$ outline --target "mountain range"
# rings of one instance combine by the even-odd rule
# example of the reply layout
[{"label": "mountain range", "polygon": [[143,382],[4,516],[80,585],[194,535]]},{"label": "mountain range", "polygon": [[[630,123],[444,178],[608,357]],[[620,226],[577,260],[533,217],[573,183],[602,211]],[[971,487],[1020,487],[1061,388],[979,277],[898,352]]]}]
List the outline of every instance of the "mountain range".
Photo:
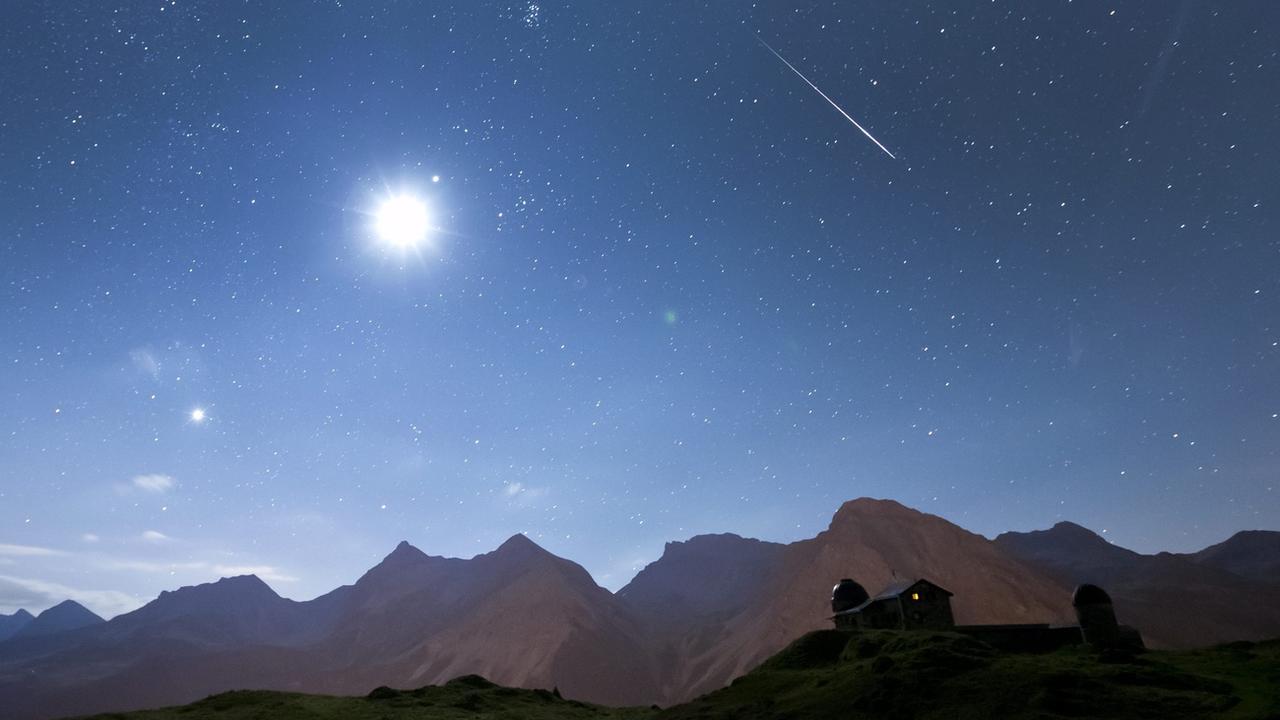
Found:
[{"label": "mountain range", "polygon": [[1088,581],[1105,587],[1128,622],[1140,628],[1148,644],[1158,647],[1186,648],[1242,639],[1256,639],[1280,636],[1277,610],[1280,606],[1280,577],[1275,566],[1257,562],[1259,546],[1270,546],[1273,558],[1280,556],[1280,533],[1242,532],[1225,542],[1191,555],[1164,553],[1146,556],[1114,545],[1080,525],[1062,521],[1049,530],[1021,533],[1004,533],[994,543],[1010,555],[1044,570],[1065,586]]},{"label": "mountain range", "polygon": [[0,614],[0,642],[16,634],[30,623],[35,618],[30,613],[24,609],[20,609],[10,615]]},{"label": "mountain range", "polygon": [[419,687],[474,673],[508,686],[556,688],[566,697],[613,705],[675,704],[724,686],[805,633],[828,625],[830,588],[840,577],[853,577],[874,593],[897,578],[924,577],[950,590],[957,623],[1071,622],[1070,591],[1080,581],[1096,582],[1111,591],[1121,621],[1138,627],[1152,646],[1177,648],[1280,636],[1280,532],[1248,531],[1198,553],[1143,555],[1115,546],[1083,527],[1063,522],[1046,531],[1003,534],[993,541],[895,502],[862,498],[843,504],[827,529],[810,539],[783,545],[721,533],[667,544],[664,553],[615,594],[599,587],[581,566],[549,553],[521,534],[491,552],[464,559],[430,556],[404,542],[354,583],[303,603],[282,598],[256,576],[242,576],[166,592],[140,609],[105,622],[71,602],[49,617],[67,626],[29,633],[48,614],[0,616],[0,705],[14,718],[43,718],[183,703],[229,689],[254,688],[336,694],[364,694],[376,686]]},{"label": "mountain range", "polygon": [[11,615],[0,615],[0,640],[31,638],[56,634],[104,623],[102,618],[73,600],[66,600],[34,616],[24,609],[20,609]]}]

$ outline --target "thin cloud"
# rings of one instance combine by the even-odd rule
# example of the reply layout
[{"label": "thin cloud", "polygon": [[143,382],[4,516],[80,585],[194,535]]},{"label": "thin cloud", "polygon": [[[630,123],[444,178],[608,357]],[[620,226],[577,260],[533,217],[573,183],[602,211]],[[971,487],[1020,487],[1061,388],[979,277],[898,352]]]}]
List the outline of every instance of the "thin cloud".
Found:
[{"label": "thin cloud", "polygon": [[56,556],[67,555],[62,551],[42,547],[11,544],[0,544],[0,556],[19,557],[33,557]]},{"label": "thin cloud", "polygon": [[208,563],[200,562],[179,562],[173,563],[123,559],[108,559],[97,563],[98,567],[109,570],[124,570],[155,574],[163,573],[170,574],[180,571],[190,571],[208,568]]},{"label": "thin cloud", "polygon": [[231,565],[201,561],[179,562],[172,563],[129,559],[108,559],[98,563],[98,567],[108,570],[122,570],[153,574],[165,574],[170,575],[180,573],[199,574],[203,572],[209,575],[211,580],[221,577],[230,577],[242,575],[255,575],[264,581],[289,583],[299,581],[296,576],[290,575],[275,566],[267,565]]},{"label": "thin cloud", "polygon": [[109,590],[86,590],[46,581],[0,574],[0,611],[12,612],[22,607],[35,614],[68,599],[78,602],[101,616],[108,618],[136,609],[143,604],[139,599],[126,593]]},{"label": "thin cloud", "polygon": [[542,497],[547,493],[547,488],[543,487],[530,487],[521,482],[511,482],[505,484],[501,490],[503,496],[509,501],[519,504],[527,503]]},{"label": "thin cloud", "polygon": [[172,538],[156,530],[146,530],[140,536],[142,540],[152,543],[160,543],[168,541]]},{"label": "thin cloud", "polygon": [[227,577],[245,575],[254,575],[265,581],[278,582],[296,582],[298,578],[284,573],[272,566],[260,565],[256,566],[252,565],[240,566],[215,564],[212,568],[220,577]]},{"label": "thin cloud", "polygon": [[159,361],[148,347],[140,347],[131,350],[129,354],[131,362],[135,369],[148,375],[154,379],[158,377],[160,370],[160,365]]},{"label": "thin cloud", "polygon": [[174,480],[172,476],[164,474],[143,474],[132,477],[131,483],[134,487],[147,492],[158,493],[166,492],[174,486]]}]

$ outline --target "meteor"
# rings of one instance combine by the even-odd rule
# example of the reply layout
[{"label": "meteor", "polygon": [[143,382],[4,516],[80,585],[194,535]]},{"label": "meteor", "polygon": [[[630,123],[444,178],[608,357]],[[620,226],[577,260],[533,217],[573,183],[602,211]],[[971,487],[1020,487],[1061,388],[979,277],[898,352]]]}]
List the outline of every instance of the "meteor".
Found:
[{"label": "meteor", "polygon": [[778,52],[757,34],[756,39],[768,50],[815,91],[869,139],[890,157],[896,160],[895,156],[842,108],[829,97],[797,69]]}]

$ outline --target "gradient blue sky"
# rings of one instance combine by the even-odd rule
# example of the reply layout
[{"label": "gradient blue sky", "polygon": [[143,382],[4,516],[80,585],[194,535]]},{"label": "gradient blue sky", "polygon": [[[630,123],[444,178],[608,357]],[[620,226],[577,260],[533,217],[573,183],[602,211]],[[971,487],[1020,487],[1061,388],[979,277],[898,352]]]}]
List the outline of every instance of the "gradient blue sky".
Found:
[{"label": "gradient blue sky", "polygon": [[[1139,551],[1198,549],[1245,528],[1280,528],[1280,235],[1280,67],[1277,2],[712,3],[117,2],[18,2],[0,6],[0,464],[0,613],[73,597],[109,616],[176,586],[254,570],[284,595],[304,599],[353,580],[405,538],[431,554],[473,556],[517,531],[588,568],[601,584],[617,589],[671,540],[714,530],[784,541],[815,535],[843,500],[865,495],[893,498],[988,535],[1073,519]],[[398,192],[422,198],[438,231],[408,254],[377,242],[370,213]],[[891,160],[754,40],[759,33],[898,156]]]}]

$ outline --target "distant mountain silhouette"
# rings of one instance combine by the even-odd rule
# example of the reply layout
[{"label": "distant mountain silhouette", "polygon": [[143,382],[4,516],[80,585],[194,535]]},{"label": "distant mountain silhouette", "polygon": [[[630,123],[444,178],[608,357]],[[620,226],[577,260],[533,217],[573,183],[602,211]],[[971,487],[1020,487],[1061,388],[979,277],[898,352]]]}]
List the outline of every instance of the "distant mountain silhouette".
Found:
[{"label": "distant mountain silhouette", "polygon": [[0,614],[0,641],[7,639],[15,634],[32,621],[34,618],[29,612],[24,609],[20,609],[10,615],[6,615]]},{"label": "distant mountain silhouette", "polygon": [[377,685],[410,686],[441,682],[463,674],[476,673],[502,684],[529,687],[559,687],[567,696],[614,704],[639,704],[656,696],[653,666],[644,648],[642,627],[617,597],[597,585],[581,566],[548,553],[523,535],[515,535],[494,551],[465,561],[428,556],[404,542],[352,586],[338,615],[333,634],[314,649],[319,655],[335,659],[303,683],[361,693]]},{"label": "distant mountain silhouette", "polygon": [[104,623],[103,619],[75,601],[66,600],[40,613],[13,634],[9,639],[14,640],[52,635],[71,630],[98,625]]},{"label": "distant mountain silhouette", "polygon": [[300,610],[306,604],[282,598],[265,583],[254,575],[244,575],[164,592],[155,600],[141,608],[113,619],[97,637],[103,641],[118,643],[145,638],[156,638],[206,647],[238,646],[245,644],[293,644],[314,636],[314,628],[308,622],[310,614]]},{"label": "distant mountain silhouette", "polygon": [[[1213,554],[1207,559],[1166,553],[1143,555],[1108,543],[1104,538],[1076,524],[1062,522],[1047,530],[1024,533],[1012,532],[1000,535],[995,542],[1010,554],[1045,569],[1065,584],[1092,582],[1105,587],[1115,601],[1120,620],[1140,628],[1149,645],[1160,647],[1186,648],[1236,640],[1255,640],[1280,636],[1280,587],[1264,584],[1213,565]],[[1225,560],[1237,555],[1227,550],[1217,556]]]},{"label": "distant mountain silhouette", "polygon": [[[692,553],[676,544],[618,594],[623,597],[659,598],[694,594],[683,587],[700,585],[699,574],[713,584],[718,572],[737,566],[749,581],[725,588],[725,613],[700,619],[680,616],[696,606],[695,602],[672,603],[670,612],[656,614],[654,636],[661,644],[657,651],[664,671],[662,704],[676,703],[727,684],[809,630],[829,627],[831,585],[841,577],[854,577],[875,593],[895,578],[924,576],[956,593],[953,604],[958,622],[1026,622],[1065,619],[1069,613],[1069,590],[1040,571],[1005,555],[992,542],[944,520],[889,501],[863,498],[843,504],[827,529],[814,538],[783,546],[761,547],[728,535],[713,543],[697,537],[684,545],[721,551]],[[689,629],[673,635],[662,631],[667,624]],[[696,593],[714,592],[716,588],[703,588]]]},{"label": "distant mountain silhouette", "polygon": [[995,542],[1019,557],[1057,570],[1068,569],[1085,573],[1105,568],[1129,568],[1142,557],[1137,553],[1112,544],[1097,534],[1077,524],[1064,521],[1056,524],[1050,529],[1022,533],[1008,532],[998,536]]},{"label": "distant mountain silhouette", "polygon": [[618,596],[640,612],[658,622],[680,625],[717,618],[726,619],[745,609],[768,577],[774,572],[786,545],[745,538],[733,534],[698,535],[686,541],[666,543],[662,557],[640,571],[632,581],[618,592]]},{"label": "distant mountain silhouette", "polygon": [[1271,584],[1280,584],[1280,531],[1240,531],[1227,540],[1188,556],[1190,560],[1199,564],[1218,568],[1255,581]]},{"label": "distant mountain silhouette", "polygon": [[305,603],[282,598],[255,576],[241,576],[167,592],[134,612],[96,623],[68,606],[49,617],[76,616],[87,625],[0,641],[0,705],[6,717],[22,720],[183,703],[230,689],[251,688],[361,695],[378,686],[418,687],[476,673],[507,686],[559,688],[565,697],[616,705],[673,704],[723,686],[810,630],[828,627],[830,586],[841,577],[854,577],[874,593],[898,578],[925,577],[955,593],[951,603],[960,624],[1070,621],[1069,591],[1077,580],[1097,581],[1111,592],[1122,620],[1140,628],[1152,645],[1179,646],[1280,635],[1280,587],[1245,577],[1269,573],[1267,549],[1276,533],[1244,534],[1192,556],[1142,555],[1110,544],[1085,528],[1068,523],[1034,533],[1006,533],[993,542],[949,522],[890,501],[865,499],[846,502],[817,537],[783,545],[723,533],[674,542],[616,595],[598,586],[581,566],[547,552],[522,534],[513,536],[493,551],[466,560],[428,555],[404,541],[355,582]]},{"label": "distant mountain silhouette", "polygon": [[[362,694],[379,685],[408,686],[440,682],[473,672],[513,686],[560,688],[568,696],[618,704],[639,704],[658,695],[652,663],[643,645],[642,627],[617,597],[595,584],[583,567],[550,554],[522,535],[515,535],[492,552],[466,560],[432,557],[404,542],[355,583],[305,603],[282,599],[256,577],[244,576],[165,593],[147,605],[96,628],[67,633],[40,644],[0,644],[0,706],[11,708],[16,717],[48,717],[178,703],[229,689],[247,687]],[[76,677],[76,692],[68,692],[63,684],[68,676]]]}]

